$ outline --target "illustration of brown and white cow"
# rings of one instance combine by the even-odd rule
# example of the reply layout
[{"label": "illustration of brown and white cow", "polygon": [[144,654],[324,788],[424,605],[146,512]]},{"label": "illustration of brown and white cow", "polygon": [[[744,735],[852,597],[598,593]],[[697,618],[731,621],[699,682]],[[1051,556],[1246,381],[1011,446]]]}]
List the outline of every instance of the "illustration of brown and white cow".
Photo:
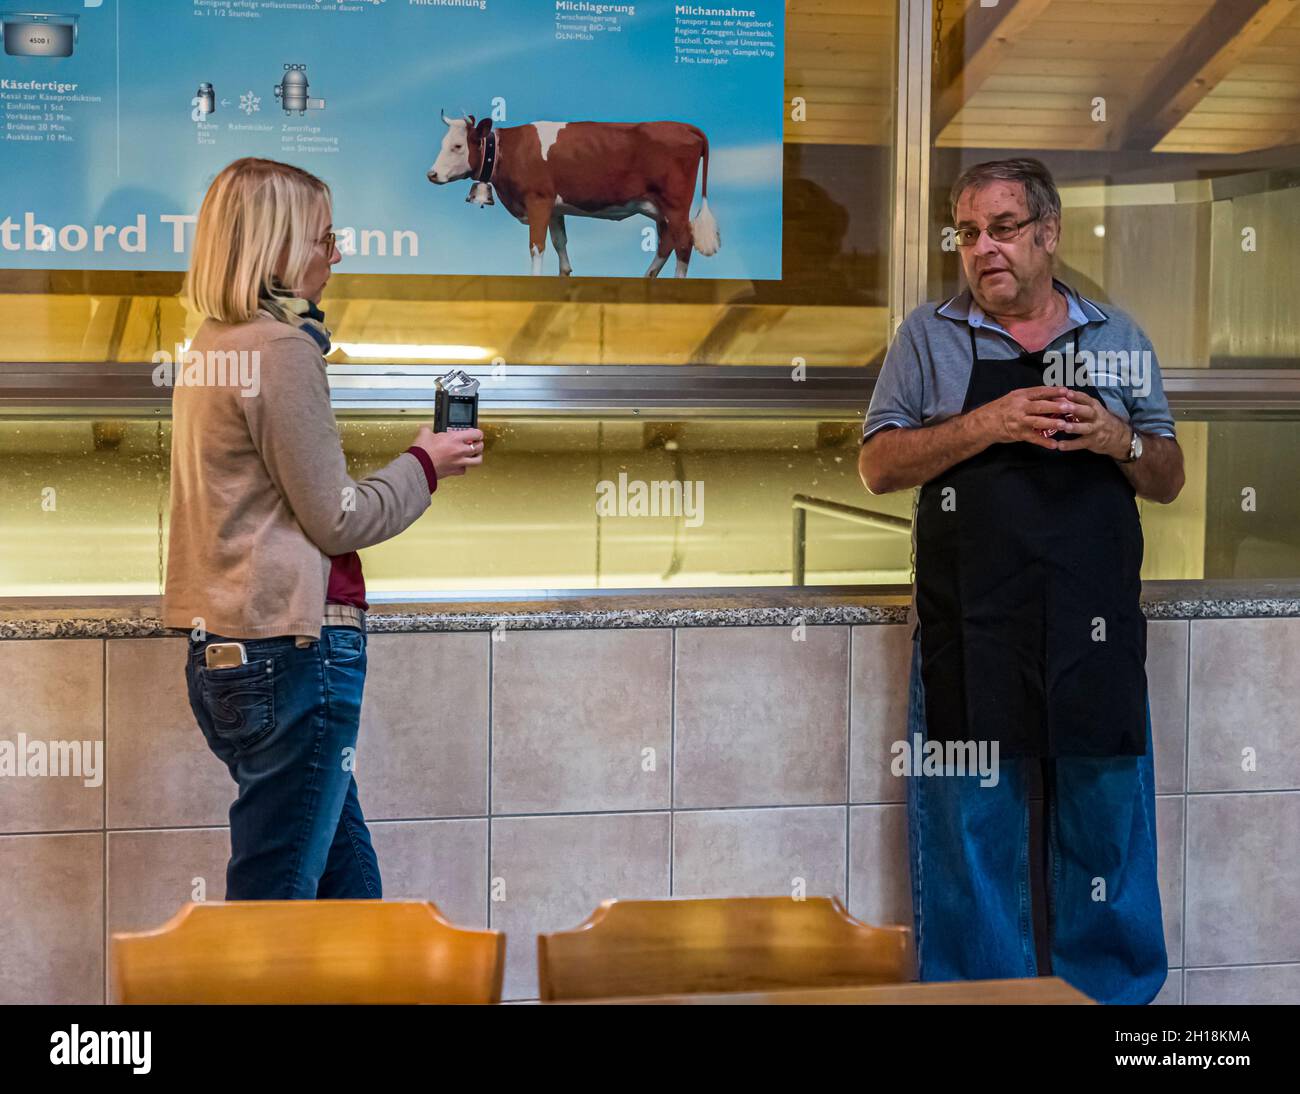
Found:
[{"label": "illustration of brown and white cow", "polygon": [[[507,210],[528,227],[532,274],[541,274],[547,230],[559,257],[561,275],[571,274],[564,217],[571,215],[619,221],[640,213],[656,221],[659,248],[645,276],[656,277],[672,252],[676,252],[676,277],[686,277],[692,247],[707,257],[718,252],[721,242],[717,223],[709,208],[707,197],[709,146],[706,134],[694,125],[670,121],[631,123],[542,121],[494,130],[492,119],[450,118],[441,115],[447,129],[439,153],[426,177],[438,185],[468,178],[475,180],[469,200],[490,204],[493,185]],[[702,201],[697,216],[690,218],[696,178],[702,163]]]}]

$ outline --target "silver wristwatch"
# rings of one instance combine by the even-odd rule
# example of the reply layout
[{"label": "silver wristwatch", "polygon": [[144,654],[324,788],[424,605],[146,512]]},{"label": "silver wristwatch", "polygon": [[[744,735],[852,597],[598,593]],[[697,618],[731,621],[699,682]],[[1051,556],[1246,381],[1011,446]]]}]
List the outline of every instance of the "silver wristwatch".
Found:
[{"label": "silver wristwatch", "polygon": [[1141,436],[1137,430],[1130,427],[1132,434],[1129,449],[1128,458],[1117,461],[1121,463],[1130,463],[1134,462],[1140,458],[1142,454],[1143,448]]}]

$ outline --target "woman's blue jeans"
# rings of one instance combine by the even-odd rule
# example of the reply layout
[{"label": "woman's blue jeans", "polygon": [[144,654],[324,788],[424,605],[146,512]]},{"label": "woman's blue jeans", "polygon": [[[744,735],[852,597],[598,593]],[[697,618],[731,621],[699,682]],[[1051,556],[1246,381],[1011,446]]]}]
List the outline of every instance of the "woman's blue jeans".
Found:
[{"label": "woman's blue jeans", "polygon": [[[1100,759],[1066,757],[1046,762],[1044,795],[1050,865],[1045,871],[1050,972],[1100,1003],[1149,1004],[1167,978],[1167,959],[1157,878],[1154,786],[1149,706],[1146,755]],[[919,977],[924,981],[1015,978],[1038,975],[1031,900],[1028,776],[1037,759],[1001,759],[996,785],[982,785],[979,774],[908,776],[909,851]],[[913,642],[907,739],[925,738],[924,689],[920,671],[919,642]]]},{"label": "woman's blue jeans", "polygon": [[299,649],[293,636],[243,640],[248,664],[231,668],[207,669],[204,658],[206,644],[235,640],[211,634],[202,643],[190,639],[186,675],[190,705],[211,750],[226,764],[239,789],[230,810],[231,854],[226,876],[226,900],[381,898],[380,870],[360,805],[353,771],[367,661],[365,633],[353,627],[324,626],[319,640]]}]

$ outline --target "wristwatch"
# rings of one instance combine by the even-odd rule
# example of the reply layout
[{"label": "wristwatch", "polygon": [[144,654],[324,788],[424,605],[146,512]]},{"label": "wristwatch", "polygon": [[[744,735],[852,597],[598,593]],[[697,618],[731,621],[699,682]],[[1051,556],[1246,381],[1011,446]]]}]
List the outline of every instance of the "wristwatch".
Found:
[{"label": "wristwatch", "polygon": [[1132,435],[1130,443],[1128,458],[1116,461],[1120,463],[1132,463],[1139,459],[1142,454],[1143,448],[1141,436],[1137,430],[1130,427]]}]

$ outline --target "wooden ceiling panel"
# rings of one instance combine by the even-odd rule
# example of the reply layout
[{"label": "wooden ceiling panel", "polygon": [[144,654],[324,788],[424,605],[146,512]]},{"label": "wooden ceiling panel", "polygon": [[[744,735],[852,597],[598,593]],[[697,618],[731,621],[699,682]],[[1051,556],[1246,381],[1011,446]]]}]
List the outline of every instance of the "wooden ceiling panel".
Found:
[{"label": "wooden ceiling panel", "polygon": [[1075,26],[1094,24],[1114,27],[1121,26],[1173,28],[1171,32],[1181,34],[1194,25],[1210,5],[1211,0],[1189,0],[1185,3],[1157,3],[1127,2],[1123,0],[1055,0],[1030,31],[1030,35],[1053,23],[1066,23]]},{"label": "wooden ceiling panel", "polygon": [[[1011,0],[993,9],[982,9],[977,0],[955,5],[949,0],[946,11],[965,11],[967,26],[944,28],[945,63],[934,98],[935,144],[942,147],[978,146],[1092,150],[1125,147],[1170,152],[1241,152],[1295,142],[1300,106],[1300,0]],[[1107,121],[1095,124],[1089,117],[1095,95],[1106,98]]]},{"label": "wooden ceiling panel", "polygon": [[[891,142],[893,129],[894,56],[897,8],[890,0],[788,0],[785,51],[785,142],[792,143],[879,145]],[[805,121],[792,122],[788,106],[796,96],[805,100],[807,115]]]},{"label": "wooden ceiling panel", "polygon": [[[1074,60],[1089,62],[1112,62],[1153,62],[1163,57],[1167,51],[1159,42],[1117,40],[1112,39],[1052,38],[1038,38],[1017,42],[1013,50],[1008,50],[1008,57],[1025,58],[1063,62]],[[1105,66],[1098,66],[1099,71]]]},{"label": "wooden ceiling panel", "polygon": [[787,0],[787,20],[797,17],[824,15],[836,15],[856,18],[881,19],[892,20],[896,18],[897,8],[896,0]]},{"label": "wooden ceiling panel", "polygon": [[1300,111],[1300,4],[1293,0],[1273,0],[1261,8],[1255,24],[1242,34],[1246,45],[1235,54],[1215,84],[1204,93],[1193,109],[1166,133],[1154,150],[1161,152],[1199,152],[1240,153],[1296,143]]},{"label": "wooden ceiling panel", "polygon": [[932,111],[934,133],[940,135],[979,91],[983,83],[1023,42],[1028,29],[1050,4],[1051,0],[1016,0],[997,7],[978,7],[968,5],[962,17],[945,30],[941,22],[937,29],[937,58],[933,74],[934,85]]}]

